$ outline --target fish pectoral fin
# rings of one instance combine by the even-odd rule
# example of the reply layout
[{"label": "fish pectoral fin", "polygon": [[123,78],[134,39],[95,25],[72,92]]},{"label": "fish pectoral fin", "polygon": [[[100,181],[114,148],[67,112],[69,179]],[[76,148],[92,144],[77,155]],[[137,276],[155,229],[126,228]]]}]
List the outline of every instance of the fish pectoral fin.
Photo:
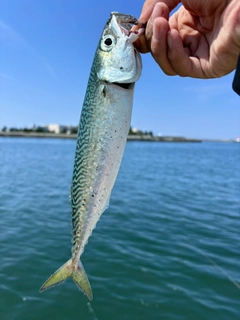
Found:
[{"label": "fish pectoral fin", "polygon": [[40,291],[41,292],[45,290],[49,289],[63,282],[69,278],[72,277],[75,283],[80,290],[85,294],[86,294],[90,301],[91,299],[92,301],[92,292],[88,278],[86,273],[80,261],[79,262],[77,268],[75,268],[72,264],[72,259],[70,259],[63,265],[52,275],[47,279],[45,283],[41,286]]},{"label": "fish pectoral fin", "polygon": [[74,270],[72,274],[72,277],[75,283],[80,290],[85,294],[86,294],[90,301],[91,299],[92,301],[92,292],[90,284],[86,273],[80,261],[79,260],[77,270]]}]

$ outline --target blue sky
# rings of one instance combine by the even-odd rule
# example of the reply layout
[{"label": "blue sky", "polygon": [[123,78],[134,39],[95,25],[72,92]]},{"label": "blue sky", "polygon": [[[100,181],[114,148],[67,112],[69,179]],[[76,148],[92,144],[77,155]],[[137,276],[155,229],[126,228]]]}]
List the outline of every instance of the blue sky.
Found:
[{"label": "blue sky", "polygon": [[[0,7],[0,126],[18,127],[56,123],[77,126],[87,83],[90,69],[97,44],[103,28],[112,10],[131,14],[138,18],[144,1],[136,0],[132,1],[96,0],[89,1],[69,0],[1,0]],[[160,69],[149,54],[143,56],[143,70],[141,78],[136,84],[132,122],[132,126],[145,130],[152,130],[154,134],[175,135],[197,138],[235,138],[240,135],[240,97],[232,91],[231,85],[234,73],[220,79],[204,80],[166,76]]]}]

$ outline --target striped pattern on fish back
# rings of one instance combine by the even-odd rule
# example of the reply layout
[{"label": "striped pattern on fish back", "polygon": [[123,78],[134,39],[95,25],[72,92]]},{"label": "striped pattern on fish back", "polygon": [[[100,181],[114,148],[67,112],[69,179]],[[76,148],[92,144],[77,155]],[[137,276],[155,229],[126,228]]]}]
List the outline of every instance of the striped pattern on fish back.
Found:
[{"label": "striped pattern on fish back", "polygon": [[92,135],[91,133],[92,129],[92,122],[91,120],[94,115],[95,108],[97,103],[96,96],[96,92],[99,81],[98,81],[93,67],[90,73],[88,84],[80,119],[75,155],[75,159],[73,172],[71,192],[72,216],[73,250],[73,254],[77,248],[80,235],[81,230],[83,225],[84,215],[86,211],[85,204],[86,200],[84,197],[84,192],[86,192],[86,184],[88,184],[86,180],[87,173],[88,160],[90,153],[85,151],[88,149]]}]

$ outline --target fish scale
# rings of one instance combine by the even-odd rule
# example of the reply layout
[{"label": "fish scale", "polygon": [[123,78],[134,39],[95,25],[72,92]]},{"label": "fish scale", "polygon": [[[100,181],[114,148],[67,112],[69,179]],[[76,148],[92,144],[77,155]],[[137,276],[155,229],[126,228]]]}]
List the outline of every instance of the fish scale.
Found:
[{"label": "fish scale", "polygon": [[134,17],[113,12],[104,29],[97,48],[90,74],[82,110],[79,124],[70,196],[72,211],[72,257],[49,278],[39,290],[42,291],[50,288],[72,277],[78,288],[92,300],[92,291],[86,273],[79,259],[101,215],[108,206],[111,193],[119,170],[130,126],[133,100],[134,84],[140,76],[142,67],[140,55],[132,45],[141,32],[130,33],[130,23],[137,21]]}]

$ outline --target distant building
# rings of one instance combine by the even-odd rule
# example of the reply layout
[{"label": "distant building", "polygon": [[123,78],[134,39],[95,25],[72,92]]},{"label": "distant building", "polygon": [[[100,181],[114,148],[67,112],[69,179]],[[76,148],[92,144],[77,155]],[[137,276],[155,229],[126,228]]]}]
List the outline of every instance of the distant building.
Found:
[{"label": "distant building", "polygon": [[134,133],[140,132],[139,131],[137,128],[131,127],[131,131]]},{"label": "distant building", "polygon": [[69,134],[71,131],[71,126],[67,126],[56,124],[48,124],[47,126],[46,124],[46,129],[47,127],[48,131],[53,132],[57,134],[61,133],[65,133]]}]

